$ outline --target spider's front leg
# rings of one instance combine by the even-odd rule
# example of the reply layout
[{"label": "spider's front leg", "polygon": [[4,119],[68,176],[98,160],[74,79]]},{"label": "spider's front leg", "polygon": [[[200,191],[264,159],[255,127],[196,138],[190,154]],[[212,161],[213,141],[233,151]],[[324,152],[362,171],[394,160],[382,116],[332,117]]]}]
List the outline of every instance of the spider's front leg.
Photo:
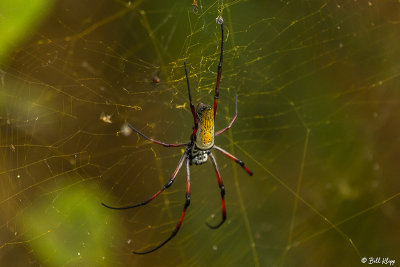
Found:
[{"label": "spider's front leg", "polygon": [[216,173],[217,179],[219,185],[222,203],[222,218],[221,222],[214,226],[206,222],[206,224],[209,228],[213,229],[217,229],[218,228],[225,222],[226,218],[226,214],[225,199],[224,200],[225,193],[225,189],[219,170],[216,160],[212,153],[210,151],[209,157],[210,157]]},{"label": "spider's front leg", "polygon": [[122,210],[129,209],[145,205],[147,204],[155,198],[166,189],[170,187],[173,183],[178,173],[182,166],[184,159],[187,158],[187,152],[185,152],[182,156],[178,163],[178,165],[173,174],[170,180],[159,190],[152,196],[148,199],[138,204],[120,207],[116,207],[110,206],[104,203],[100,203],[104,206],[110,209]]},{"label": "spider's front leg", "polygon": [[146,139],[152,142],[153,143],[161,145],[165,147],[182,147],[188,145],[188,143],[170,144],[159,141],[148,137],[142,133],[134,127],[129,123],[127,123],[127,126],[134,131]]},{"label": "spider's front leg", "polygon": [[190,204],[190,197],[191,193],[190,186],[190,175],[189,164],[189,160],[187,157],[186,164],[186,189],[185,202],[184,207],[179,220],[175,228],[169,237],[164,241],[160,244],[154,248],[150,250],[142,252],[133,251],[134,254],[139,254],[141,255],[150,253],[160,248],[170,241],[178,232],[181,226],[187,209]]},{"label": "spider's front leg", "polygon": [[216,149],[229,158],[234,161],[238,164],[251,176],[253,175],[253,172],[251,170],[247,168],[244,162],[239,159],[235,156],[231,154],[225,150],[219,147],[214,145],[215,150]]}]

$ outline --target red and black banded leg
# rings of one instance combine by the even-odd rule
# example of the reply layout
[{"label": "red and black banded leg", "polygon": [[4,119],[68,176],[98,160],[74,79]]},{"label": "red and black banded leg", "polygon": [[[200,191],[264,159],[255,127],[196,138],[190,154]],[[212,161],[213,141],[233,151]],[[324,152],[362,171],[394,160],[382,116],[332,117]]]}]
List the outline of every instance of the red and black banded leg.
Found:
[{"label": "red and black banded leg", "polygon": [[221,153],[225,155],[229,158],[237,163],[251,176],[253,175],[253,172],[246,167],[244,162],[239,159],[225,150],[219,147],[214,145],[214,148],[221,152]]},{"label": "red and black banded leg", "polygon": [[165,147],[182,147],[188,145],[188,143],[173,144],[169,144],[153,139],[148,137],[142,133],[134,127],[129,123],[127,123],[128,127],[146,139],[152,142],[153,143],[161,145]]},{"label": "red and black banded leg", "polygon": [[151,253],[165,245],[168,242],[177,234],[181,226],[187,209],[190,204],[190,176],[189,163],[189,159],[187,159],[186,164],[186,171],[187,175],[186,176],[186,194],[184,207],[179,220],[175,228],[169,237],[164,241],[160,244],[154,248],[150,250],[142,252],[133,251],[133,254],[139,254],[141,255]]},{"label": "red and black banded leg", "polygon": [[120,207],[116,207],[110,206],[104,203],[100,203],[104,206],[110,209],[123,210],[129,209],[145,205],[147,204],[155,198],[166,189],[170,187],[173,183],[179,171],[180,170],[184,160],[187,157],[186,152],[185,152],[179,161],[178,165],[173,174],[170,180],[158,191],[152,196],[148,199],[138,204]]},{"label": "red and black banded leg", "polygon": [[236,119],[238,115],[238,107],[237,100],[238,102],[238,97],[236,94],[235,114],[228,126],[222,129],[215,134],[215,136],[217,136],[223,133],[231,128]]},{"label": "red and black banded leg", "polygon": [[213,229],[217,229],[218,228],[225,222],[226,218],[226,214],[225,199],[224,200],[225,193],[225,189],[219,170],[216,160],[212,153],[210,153],[209,156],[210,157],[215,170],[219,186],[220,190],[221,197],[222,203],[222,219],[217,225],[213,226],[206,222],[206,224],[209,228]]},{"label": "red and black banded leg", "polygon": [[190,87],[188,75],[186,64],[186,61],[184,61],[184,65],[186,78],[188,91],[188,95],[190,104],[190,108],[193,116],[194,122],[194,126],[193,131],[191,137],[191,141],[194,141],[194,137],[198,129],[198,121],[194,106],[192,102]]},{"label": "red and black banded leg", "polygon": [[214,101],[214,121],[215,119],[217,110],[219,94],[219,89],[220,81],[222,73],[223,54],[223,41],[224,37],[223,30],[223,21],[222,17],[218,17],[217,19],[217,23],[221,25],[221,43],[220,58],[217,71],[217,78],[215,90]]}]

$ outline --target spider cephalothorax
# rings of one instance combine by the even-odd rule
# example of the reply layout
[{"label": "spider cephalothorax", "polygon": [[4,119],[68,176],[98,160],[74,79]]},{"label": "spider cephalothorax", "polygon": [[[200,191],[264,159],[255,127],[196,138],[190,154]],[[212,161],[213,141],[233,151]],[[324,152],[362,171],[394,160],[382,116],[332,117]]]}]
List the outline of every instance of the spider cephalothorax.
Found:
[{"label": "spider cephalothorax", "polygon": [[217,17],[217,23],[221,25],[221,47],[220,58],[218,66],[217,82],[216,83],[213,108],[210,106],[199,102],[195,110],[192,100],[189,83],[189,79],[186,66],[186,62],[184,62],[190,107],[194,122],[193,131],[190,138],[190,142],[178,144],[168,144],[148,137],[139,131],[129,123],[126,125],[143,137],[152,142],[167,147],[186,147],[170,180],[159,190],[152,196],[146,200],[138,204],[121,207],[113,207],[102,203],[106,208],[123,210],[145,205],[158,196],[159,194],[172,185],[185,160],[186,160],[186,189],[185,202],[181,216],[175,228],[169,237],[157,246],[149,250],[142,252],[132,252],[135,254],[145,254],[150,253],[160,248],[173,238],[178,232],[181,226],[187,209],[190,203],[190,171],[189,166],[193,164],[198,165],[205,163],[210,158],[215,170],[220,191],[222,203],[222,219],[218,224],[214,225],[207,224],[210,228],[215,229],[219,227],[225,222],[226,218],[225,199],[225,189],[216,160],[211,150],[215,149],[240,165],[249,175],[253,174],[245,165],[244,163],[233,155],[218,146],[214,145],[214,137],[219,135],[231,128],[237,116],[237,95],[236,98],[236,104],[235,115],[228,126],[215,133],[214,128],[215,118],[217,109],[219,93],[219,86],[222,72],[223,50],[223,21],[222,17]]},{"label": "spider cephalothorax", "polygon": [[210,150],[201,150],[196,148],[196,146],[192,146],[192,147],[188,155],[188,157],[190,161],[190,165],[194,164],[196,165],[200,165],[207,162],[208,160],[208,155],[210,154]]}]

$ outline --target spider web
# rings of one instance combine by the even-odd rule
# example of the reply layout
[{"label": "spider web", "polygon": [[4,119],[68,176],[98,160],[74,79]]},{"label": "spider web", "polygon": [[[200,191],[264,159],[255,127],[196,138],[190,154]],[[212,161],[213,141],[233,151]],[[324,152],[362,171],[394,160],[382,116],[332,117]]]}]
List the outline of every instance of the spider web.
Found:
[{"label": "spider web", "polygon": [[[58,1],[41,25],[0,66],[0,148],[0,265],[20,265],[189,266],[356,266],[362,257],[388,257],[398,261],[399,209],[399,158],[400,145],[398,121],[400,96],[399,5],[398,1],[314,1],[198,0],[198,10],[194,12],[191,1],[86,1]],[[219,107],[216,122],[217,130],[225,127],[234,114],[234,100],[237,93],[239,115],[232,129],[216,138],[216,143],[244,161],[255,174],[251,178],[224,155],[214,152],[226,186],[227,222],[217,230],[209,230],[203,222],[217,223],[221,215],[219,190],[211,163],[191,167],[192,200],[179,234],[157,252],[144,256],[132,255],[131,250],[140,251],[154,247],[168,237],[178,221],[184,202],[185,186],[184,167],[173,185],[147,206],[125,211],[110,210],[100,206],[101,201],[115,206],[142,202],[165,184],[174,170],[182,153],[181,148],[165,148],[149,143],[136,134],[127,135],[120,127],[129,122],[152,138],[171,143],[188,142],[193,123],[188,104],[183,62],[187,61],[194,103],[212,103],[219,52],[220,30],[214,19],[219,15],[224,18],[225,40]]]}]

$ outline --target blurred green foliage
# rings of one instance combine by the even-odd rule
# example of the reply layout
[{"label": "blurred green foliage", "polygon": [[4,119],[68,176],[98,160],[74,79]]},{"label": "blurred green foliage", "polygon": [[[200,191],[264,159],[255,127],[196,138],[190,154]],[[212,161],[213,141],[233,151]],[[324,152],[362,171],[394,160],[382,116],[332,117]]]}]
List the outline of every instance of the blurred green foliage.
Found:
[{"label": "blurred green foliage", "polygon": [[35,202],[31,208],[27,210],[22,223],[26,225],[27,235],[30,245],[39,260],[51,266],[60,266],[67,263],[74,265],[87,266],[96,262],[100,264],[108,262],[111,259],[107,252],[109,250],[107,245],[115,235],[109,235],[116,225],[114,222],[110,224],[109,211],[101,206],[94,192],[91,192],[89,188],[75,185],[66,190],[57,191]]},{"label": "blurred green foliage", "polygon": [[22,40],[26,37],[31,35],[31,29],[38,25],[41,20],[50,9],[54,1],[52,0],[36,0],[32,1],[16,0],[1,0],[0,5],[0,62],[3,62],[12,49]]}]

